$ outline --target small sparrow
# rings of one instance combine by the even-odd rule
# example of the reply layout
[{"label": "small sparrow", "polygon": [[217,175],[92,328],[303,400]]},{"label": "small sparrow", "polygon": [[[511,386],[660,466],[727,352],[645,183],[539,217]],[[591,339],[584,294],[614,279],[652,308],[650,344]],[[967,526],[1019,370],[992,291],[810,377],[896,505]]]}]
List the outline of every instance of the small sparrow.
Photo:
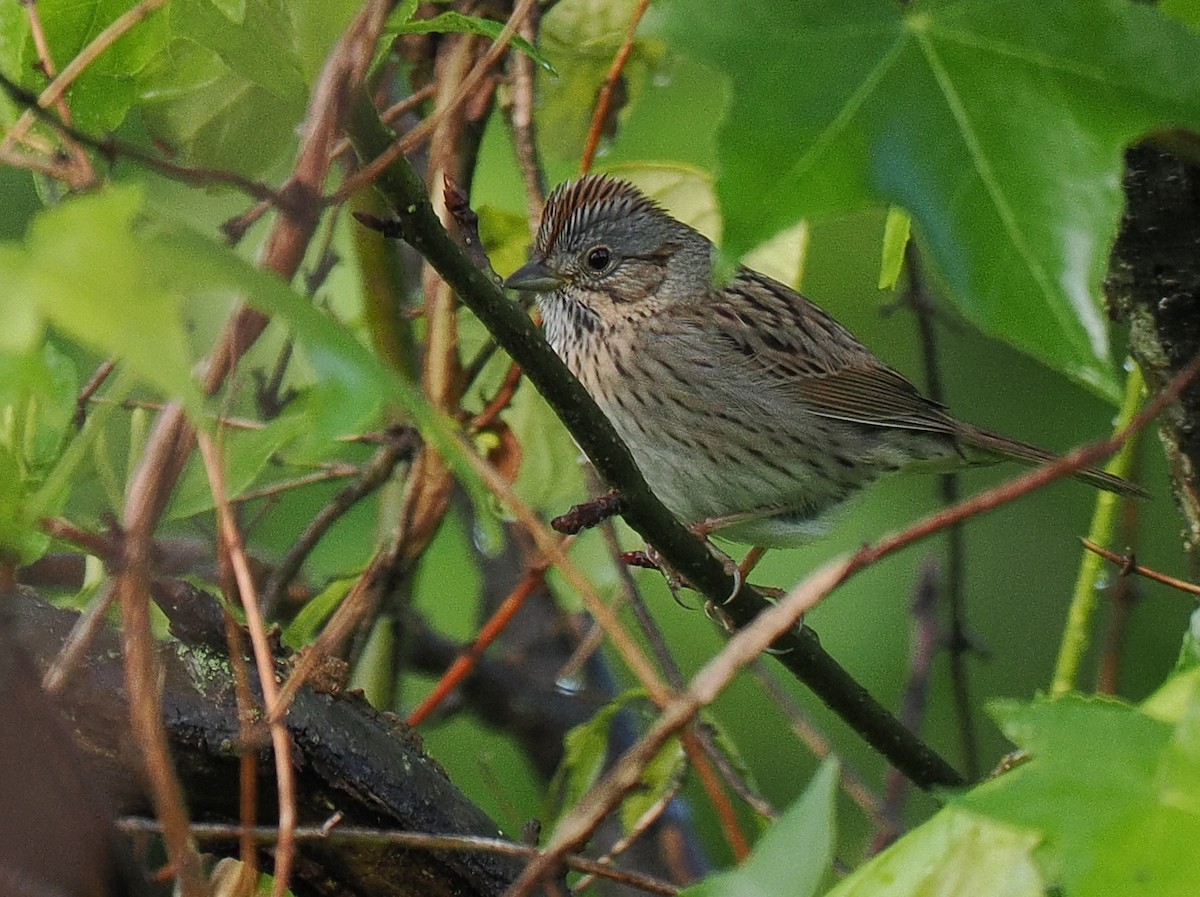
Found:
[{"label": "small sparrow", "polygon": [[[604,176],[588,176],[557,188],[547,201],[531,260],[506,280],[508,288],[537,292],[547,340],[603,410],[631,452],[650,488],[680,520],[699,532],[764,547],[796,546],[826,531],[831,510],[885,472],[904,469],[944,470],[1007,459],[1035,465],[1054,459],[1052,453],[955,419],[874,355],[837,321],[796,291],[760,273],[741,267],[726,285],[714,285],[714,245],[702,234],[671,216],[631,184]],[[1091,485],[1120,494],[1145,495],[1139,487],[1092,467],[1073,475]]]}]

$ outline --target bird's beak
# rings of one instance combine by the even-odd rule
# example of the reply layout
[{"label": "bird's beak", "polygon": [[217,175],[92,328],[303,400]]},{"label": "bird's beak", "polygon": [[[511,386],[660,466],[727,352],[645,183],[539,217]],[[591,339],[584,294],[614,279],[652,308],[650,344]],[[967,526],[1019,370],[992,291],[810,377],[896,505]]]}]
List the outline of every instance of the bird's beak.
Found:
[{"label": "bird's beak", "polygon": [[535,258],[530,261],[507,278],[504,282],[504,286],[511,289],[536,292],[550,292],[563,285],[565,281],[562,276],[552,271],[541,261]]}]

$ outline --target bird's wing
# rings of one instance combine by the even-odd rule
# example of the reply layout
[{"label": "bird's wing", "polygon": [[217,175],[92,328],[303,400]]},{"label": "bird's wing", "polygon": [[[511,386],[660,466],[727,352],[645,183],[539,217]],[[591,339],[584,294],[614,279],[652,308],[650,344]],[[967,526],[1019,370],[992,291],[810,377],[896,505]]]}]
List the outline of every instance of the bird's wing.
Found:
[{"label": "bird's wing", "polygon": [[817,306],[788,287],[758,273],[743,269],[727,286],[713,292],[705,317],[738,365],[750,369],[768,391],[778,390],[812,414],[862,424],[953,434],[958,427],[943,406],[923,396],[909,380],[884,364],[847,330]]}]

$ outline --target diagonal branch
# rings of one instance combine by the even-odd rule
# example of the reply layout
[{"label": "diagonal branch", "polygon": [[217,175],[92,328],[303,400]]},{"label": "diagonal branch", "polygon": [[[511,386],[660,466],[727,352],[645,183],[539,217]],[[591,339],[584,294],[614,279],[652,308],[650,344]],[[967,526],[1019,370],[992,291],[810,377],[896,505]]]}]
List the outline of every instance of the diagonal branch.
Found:
[{"label": "diagonal branch", "polygon": [[[529,319],[467,256],[441,226],[427,197],[425,187],[405,159],[397,159],[375,183],[396,212],[408,241],[432,263],[514,360],[518,361],[535,387],[547,399],[608,484],[618,489],[626,500],[625,520],[660,552],[669,564],[710,599],[724,603],[735,590],[734,580],[701,542],[684,528],[651,493],[629,453],[591,397],[571,375]],[[907,730],[821,647],[814,632],[805,628],[783,634],[775,646],[781,653],[780,660],[871,744],[921,787],[962,784],[962,777],[936,753]],[[387,150],[394,140],[365,95],[358,96],[349,117],[349,132],[360,155],[369,161]],[[769,603],[744,583],[722,609],[737,626],[748,625]]]}]

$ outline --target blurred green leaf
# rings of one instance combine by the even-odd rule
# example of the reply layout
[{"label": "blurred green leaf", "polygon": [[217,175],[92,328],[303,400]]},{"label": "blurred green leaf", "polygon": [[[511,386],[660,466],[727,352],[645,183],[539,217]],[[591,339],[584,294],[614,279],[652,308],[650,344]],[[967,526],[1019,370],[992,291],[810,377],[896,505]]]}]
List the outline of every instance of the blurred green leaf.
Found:
[{"label": "blurred green leaf", "polygon": [[[137,97],[138,77],[144,68],[162,52],[168,39],[169,15],[163,8],[154,11],[127,31],[83,70],[68,90],[67,98],[72,111],[74,125],[90,133],[101,134],[115,129],[125,118]],[[47,43],[57,71],[61,70],[119,17],[139,4],[136,0],[38,0],[37,7]],[[31,33],[22,26],[23,39],[15,54],[15,64],[11,70],[23,86],[38,92],[46,86]]]},{"label": "blurred green leaf", "polygon": [[835,842],[838,763],[828,758],[818,770],[800,798],[789,807],[759,841],[750,856],[736,869],[714,875],[682,891],[680,897],[775,897],[782,894],[791,897],[811,897],[832,869]]},{"label": "blurred green leaf", "polygon": [[1200,608],[1193,611],[1189,619],[1189,625],[1184,634],[1176,667],[1176,672],[1184,672],[1200,667]]},{"label": "blurred green leaf", "polygon": [[574,807],[602,773],[607,756],[611,726],[615,716],[633,703],[644,701],[646,697],[644,690],[636,689],[626,692],[611,701],[586,722],[572,728],[564,738],[564,755],[548,789],[558,807],[546,815],[554,819],[562,809]]},{"label": "blurred green leaf", "polygon": [[1172,16],[1185,23],[1195,30],[1200,30],[1200,4],[1193,0],[1162,0],[1158,7],[1166,14]]},{"label": "blurred green leaf", "polygon": [[243,24],[236,24],[209,0],[177,0],[172,5],[171,39],[139,79],[143,118],[155,138],[171,147],[182,162],[237,171],[254,176],[294,147],[296,124],[304,114],[308,91],[295,46],[295,30],[287,6],[273,0],[246,0]]},{"label": "blurred green leaf", "polygon": [[294,47],[294,30],[288,6],[275,0],[244,0],[242,14],[245,20],[237,24],[210,0],[172,0],[172,31],[174,37],[187,39],[214,51],[231,70],[245,80],[259,86],[281,101],[303,100],[307,92]]},{"label": "blurred green leaf", "polygon": [[895,207],[890,207],[887,216],[882,244],[882,254],[878,287],[881,290],[890,290],[897,285],[903,267],[905,254],[910,236],[911,219],[904,211]]},{"label": "blurred green leaf", "polygon": [[1197,864],[1183,859],[1194,855],[1200,837],[1200,740],[1196,736],[1200,707],[1194,687],[1177,722],[1154,718],[1146,711],[1117,701],[1079,698],[1036,701],[1026,706],[1004,701],[992,709],[1008,737],[1032,755],[1030,760],[962,797],[961,806],[1041,835],[1042,844],[1037,858],[1048,883],[1075,897],[1141,893],[1170,897],[1195,894]]},{"label": "blurred green leaf", "polygon": [[167,397],[181,399],[194,414],[201,406],[200,394],[190,376],[193,364],[178,301],[156,271],[147,266],[136,230],[142,202],[140,190],[116,188],[72,199],[39,214],[30,226],[23,253],[10,246],[0,253],[0,278],[7,284],[0,318],[11,318],[11,304],[33,309],[59,329],[103,354],[117,358]]},{"label": "blurred green leaf", "polygon": [[911,213],[932,265],[965,315],[977,325],[1110,397],[1118,394],[1099,291],[1120,213],[1123,148],[1158,125],[1200,127],[1200,37],[1149,7],[1117,0],[1023,0],[935,2],[909,8],[868,0],[811,0],[795,3],[714,5],[698,0],[673,0],[661,9],[661,29],[672,45],[728,76],[735,96],[721,133],[718,190],[725,216],[725,251],[734,258],[799,218],[887,202]]},{"label": "blurred green leaf", "polygon": [[355,576],[333,580],[318,594],[304,604],[293,620],[288,624],[283,633],[283,642],[295,651],[310,645],[326,621],[349,592],[359,578]]},{"label": "blurred green leaf", "polygon": [[37,529],[36,522],[28,512],[26,501],[28,494],[28,483],[22,472],[15,451],[0,442],[0,562],[22,564],[30,563],[44,552],[49,542],[48,538]]},{"label": "blurred green leaf", "polygon": [[1005,825],[957,807],[950,807],[937,814],[933,819],[911,832],[842,881],[828,893],[828,897],[926,897],[930,895],[969,895],[973,897],[1043,897],[1047,893],[1032,855],[1039,839],[1036,833]]},{"label": "blurred green leaf", "polygon": [[51,342],[45,342],[39,350],[22,356],[0,352],[0,557],[23,564],[33,562],[48,547],[49,539],[40,531],[40,518],[59,511],[66,496],[66,488],[55,489],[53,495],[39,494],[74,431],[73,417],[79,382],[75,365]]}]

